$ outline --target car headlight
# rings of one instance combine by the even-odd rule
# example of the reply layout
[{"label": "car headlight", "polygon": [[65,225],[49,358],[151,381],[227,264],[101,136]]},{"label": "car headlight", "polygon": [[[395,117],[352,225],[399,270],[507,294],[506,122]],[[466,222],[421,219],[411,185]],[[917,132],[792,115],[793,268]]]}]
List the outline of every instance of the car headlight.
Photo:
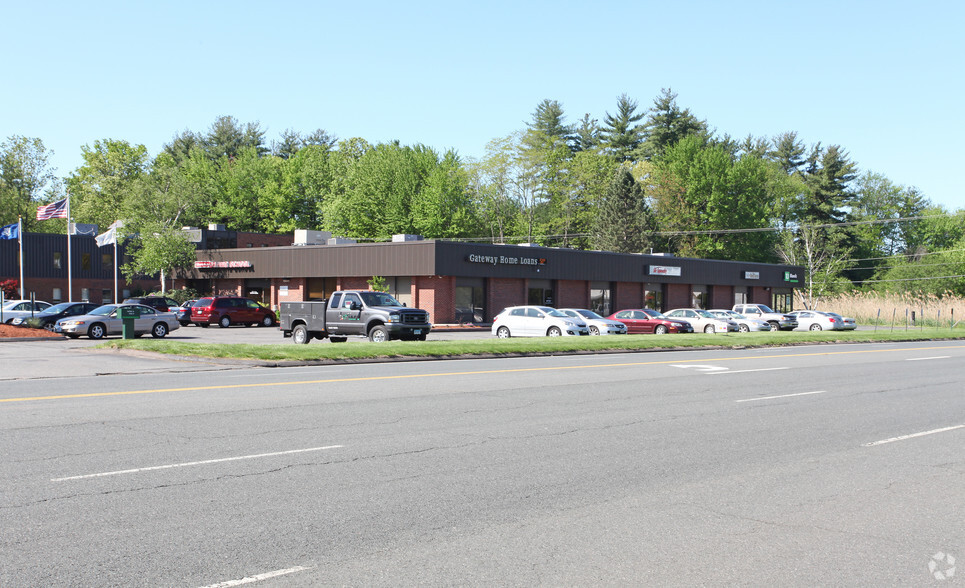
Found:
[{"label": "car headlight", "polygon": [[400,315],[397,313],[390,313],[388,318],[388,322],[399,322],[400,320]]},{"label": "car headlight", "polygon": [[85,321],[69,320],[67,321],[60,321],[59,323],[62,327],[73,326],[83,325]]}]

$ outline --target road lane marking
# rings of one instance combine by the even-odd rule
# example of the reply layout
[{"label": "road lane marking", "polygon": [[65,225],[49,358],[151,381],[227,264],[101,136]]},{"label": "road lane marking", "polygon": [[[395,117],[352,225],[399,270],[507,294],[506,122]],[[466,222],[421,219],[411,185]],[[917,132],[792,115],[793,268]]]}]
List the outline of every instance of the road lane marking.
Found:
[{"label": "road lane marking", "polygon": [[908,358],[904,361],[919,361],[939,359],[943,359],[950,358],[950,356],[935,356],[933,357],[910,358]]},{"label": "road lane marking", "polygon": [[261,458],[320,451],[344,447],[341,445],[327,446],[251,455],[215,459],[145,467],[82,475],[57,478],[51,479],[51,482],[58,482],[137,473],[193,466]]},{"label": "road lane marking", "polygon": [[237,580],[232,580],[206,586],[202,588],[230,588],[290,574],[311,569],[303,566],[297,566],[290,568],[277,570],[247,577]]},{"label": "road lane marking", "polygon": [[688,369],[693,369],[700,372],[708,373],[712,373],[729,370],[727,367],[708,365],[696,364],[671,364],[671,367],[674,367]]},{"label": "road lane marking", "polygon": [[811,391],[813,392],[808,392],[788,394],[772,396],[760,397],[743,399],[735,400],[735,402],[739,403],[756,401],[763,400],[768,400],[801,396],[819,394],[826,393],[826,391]]},{"label": "road lane marking", "polygon": [[723,374],[746,373],[783,370],[790,369],[787,367],[775,367],[773,368],[764,368],[741,370],[733,370],[714,372],[709,373],[708,375],[713,374]]},{"label": "road lane marking", "polygon": [[965,425],[959,425],[906,435],[891,438],[874,442],[863,444],[862,447],[871,447],[909,439],[935,434],[958,429],[965,428]]},{"label": "road lane marking", "polygon": [[[133,390],[9,398],[0,398],[0,404],[19,402],[87,398],[178,392],[221,390],[245,388],[288,387],[294,386],[354,382],[363,382],[425,378],[539,372],[600,368],[635,367],[654,365],[664,365],[681,364],[679,360],[674,360],[619,363],[605,363],[594,365],[564,366],[465,371],[461,372],[426,373],[385,376],[374,376],[293,381],[216,385],[158,389]],[[831,351],[808,353],[793,353],[763,356],[757,355],[719,358],[704,360],[710,362],[722,362],[784,358],[792,358],[920,351],[920,348],[896,348],[892,349],[873,349],[846,351]],[[957,349],[965,347],[965,345],[949,345],[933,349]]]}]

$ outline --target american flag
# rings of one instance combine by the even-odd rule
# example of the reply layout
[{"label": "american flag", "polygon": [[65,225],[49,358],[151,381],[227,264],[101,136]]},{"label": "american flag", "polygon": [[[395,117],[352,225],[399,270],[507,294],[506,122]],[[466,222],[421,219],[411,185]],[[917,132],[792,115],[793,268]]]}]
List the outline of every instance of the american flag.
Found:
[{"label": "american flag", "polygon": [[54,218],[67,218],[68,216],[67,211],[68,201],[65,197],[65,199],[46,205],[38,207],[36,220],[46,220]]}]

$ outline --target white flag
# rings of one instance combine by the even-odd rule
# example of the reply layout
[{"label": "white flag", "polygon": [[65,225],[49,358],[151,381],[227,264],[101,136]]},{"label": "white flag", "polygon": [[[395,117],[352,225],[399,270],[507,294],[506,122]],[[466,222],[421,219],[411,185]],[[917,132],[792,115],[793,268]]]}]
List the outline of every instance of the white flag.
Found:
[{"label": "white flag", "polygon": [[117,229],[124,226],[123,220],[117,220],[109,226],[109,230],[95,237],[98,247],[100,247],[113,244],[117,242]]},{"label": "white flag", "polygon": [[98,247],[102,247],[106,245],[110,245],[116,243],[116,228],[112,228],[106,232],[96,236],[95,239]]}]

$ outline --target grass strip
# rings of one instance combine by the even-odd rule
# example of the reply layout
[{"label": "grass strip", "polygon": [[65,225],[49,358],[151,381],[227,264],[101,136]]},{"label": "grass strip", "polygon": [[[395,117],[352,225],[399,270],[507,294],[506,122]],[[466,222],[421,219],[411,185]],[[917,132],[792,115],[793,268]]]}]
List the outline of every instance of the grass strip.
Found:
[{"label": "grass strip", "polygon": [[314,342],[307,345],[295,345],[287,339],[274,345],[185,343],[170,339],[154,340],[116,340],[97,346],[103,348],[149,351],[175,355],[233,359],[273,361],[350,360],[408,357],[423,358],[588,352],[638,351],[689,348],[741,348],[823,343],[911,341],[954,339],[965,339],[965,329],[926,328],[913,330],[879,331],[862,330],[847,332],[799,332],[711,334],[636,335],[589,337],[529,338],[460,340],[372,343],[365,341],[351,341],[346,343]]}]

